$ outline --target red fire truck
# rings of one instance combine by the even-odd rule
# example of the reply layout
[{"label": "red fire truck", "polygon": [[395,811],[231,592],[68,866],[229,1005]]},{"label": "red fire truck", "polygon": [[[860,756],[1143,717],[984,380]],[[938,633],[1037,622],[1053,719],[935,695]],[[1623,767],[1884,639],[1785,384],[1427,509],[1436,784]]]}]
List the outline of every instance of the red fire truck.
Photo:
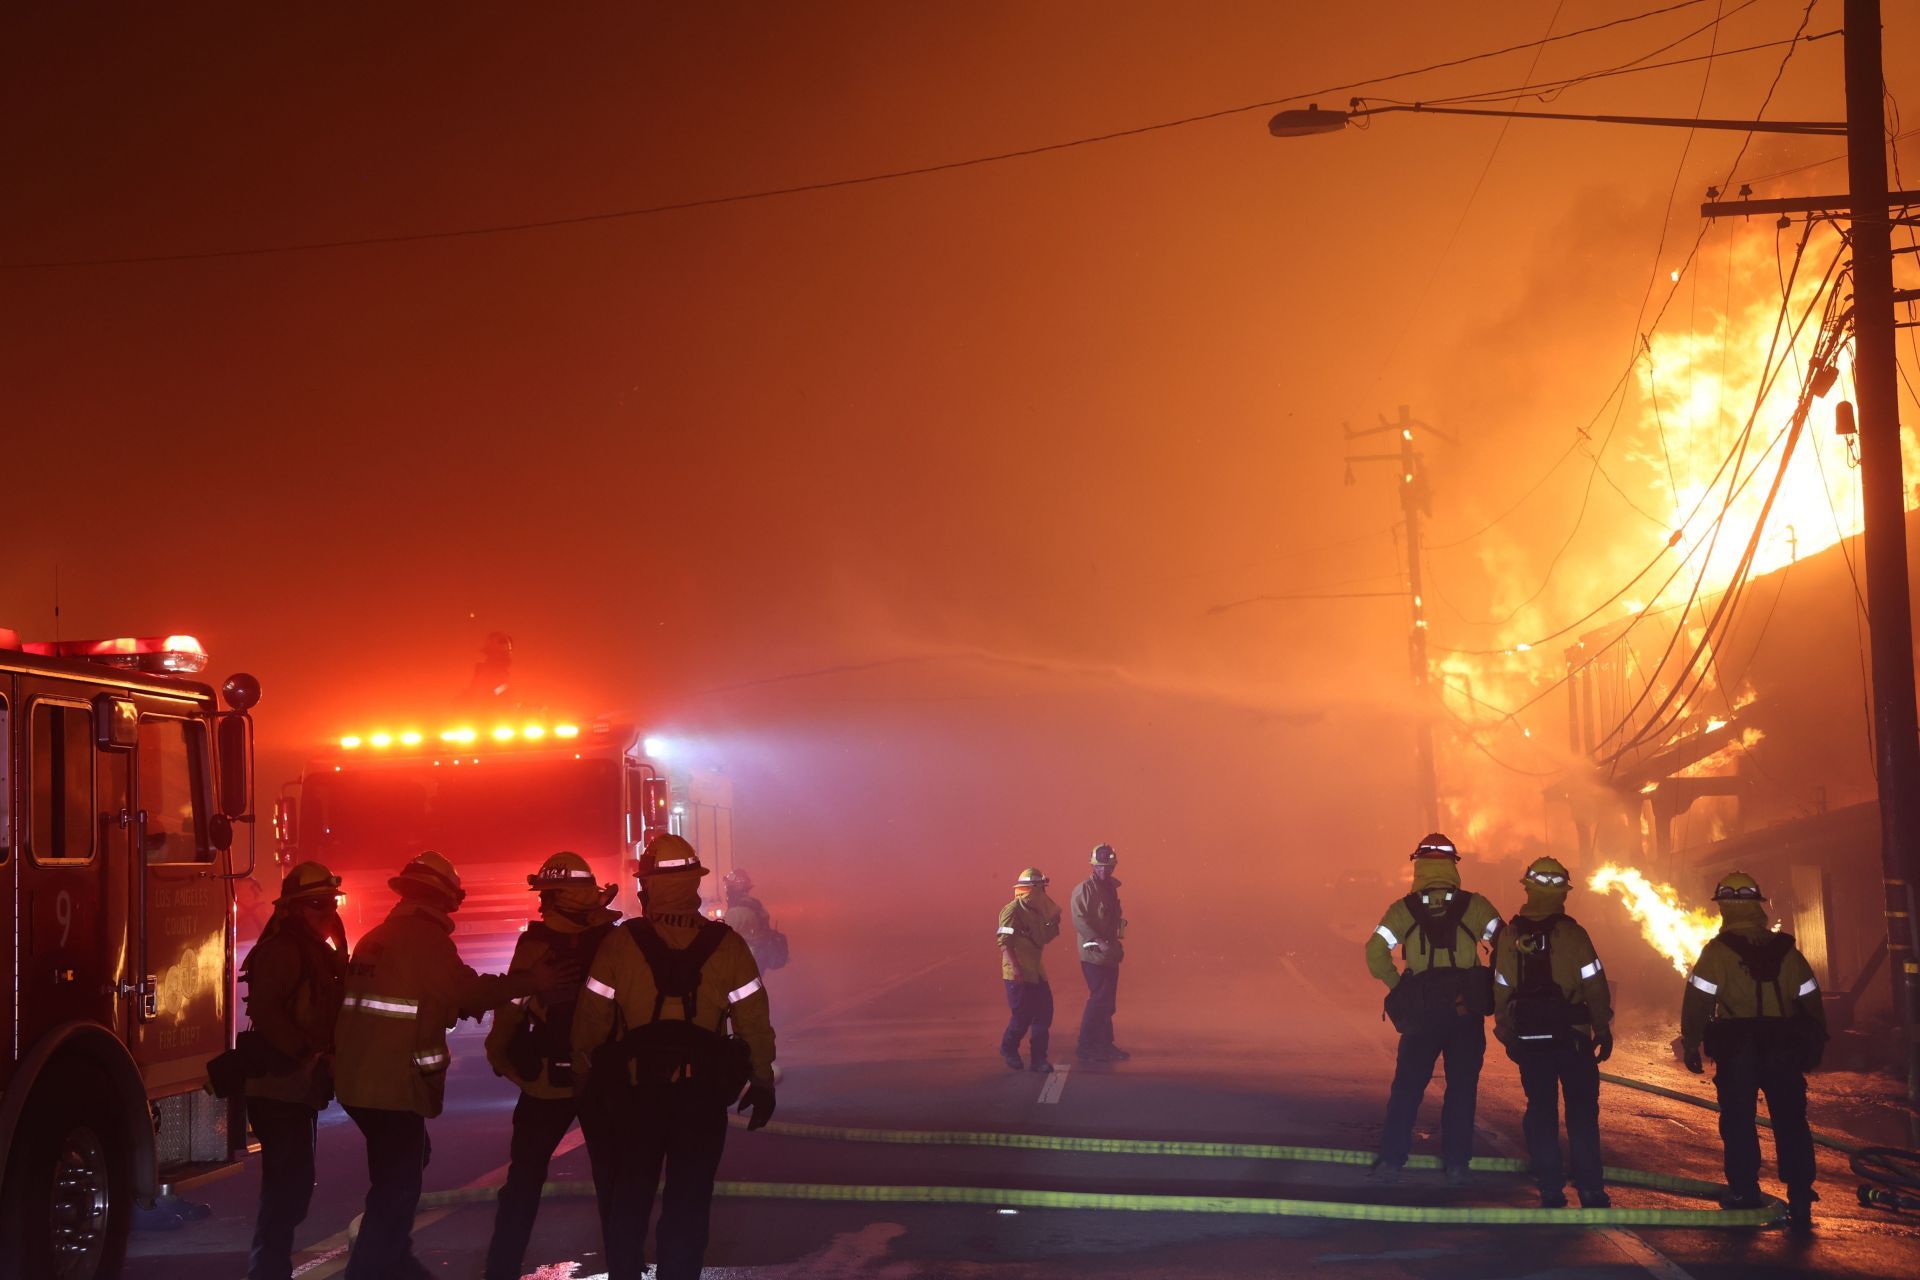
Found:
[{"label": "red fire truck", "polygon": [[696,801],[675,785],[634,727],[605,720],[579,721],[517,715],[456,718],[444,725],[407,721],[345,734],[308,762],[299,780],[282,788],[274,822],[282,868],[313,858],[343,878],[342,915],[354,939],[381,921],[396,900],[386,883],[415,853],[434,848],[452,859],[469,894],[455,918],[463,959],[481,970],[503,970],[531,910],[526,877],[551,853],[567,848],[584,856],[603,880],[621,883],[625,912],[636,910],[628,865],[653,834],[686,828],[691,836]]},{"label": "red fire truck", "polygon": [[6,1162],[0,1194],[0,1272],[24,1277],[95,1280],[119,1274],[135,1203],[232,1166],[245,1141],[238,1110],[202,1091],[207,1061],[233,1043],[233,881],[252,872],[251,853],[239,868],[232,850],[237,823],[251,833],[252,709],[260,690],[251,676],[235,675],[223,685],[224,711],[211,688],[187,677],[205,668],[208,656],[192,637],[26,644],[0,630],[0,900],[11,906],[13,944],[0,951],[0,991],[12,992],[0,1031],[0,1148]]}]

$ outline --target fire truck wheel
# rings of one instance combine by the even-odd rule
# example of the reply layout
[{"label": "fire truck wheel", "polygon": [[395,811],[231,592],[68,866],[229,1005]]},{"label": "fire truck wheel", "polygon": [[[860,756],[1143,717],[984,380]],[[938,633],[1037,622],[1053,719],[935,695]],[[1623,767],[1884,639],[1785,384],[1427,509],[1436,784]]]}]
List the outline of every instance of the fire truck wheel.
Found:
[{"label": "fire truck wheel", "polygon": [[45,1074],[30,1100],[16,1147],[7,1169],[4,1205],[0,1205],[0,1235],[19,1244],[22,1275],[65,1280],[91,1280],[119,1275],[132,1219],[132,1159],[107,1079],[89,1067],[56,1065]]}]

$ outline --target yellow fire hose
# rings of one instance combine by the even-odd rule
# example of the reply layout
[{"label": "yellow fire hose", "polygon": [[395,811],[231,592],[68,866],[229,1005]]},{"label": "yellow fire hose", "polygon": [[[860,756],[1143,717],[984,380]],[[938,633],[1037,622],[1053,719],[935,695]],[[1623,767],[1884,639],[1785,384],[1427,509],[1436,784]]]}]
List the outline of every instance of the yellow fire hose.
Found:
[{"label": "yellow fire hose", "polygon": [[[1012,1209],[1056,1209],[1217,1214],[1439,1225],[1750,1228],[1777,1222],[1784,1206],[1776,1199],[1757,1209],[1660,1208],[1546,1209],[1528,1207],[1399,1205],[1266,1197],[1108,1193],[991,1187],[725,1181],[716,1184],[715,1195],[738,1198],[901,1204],[953,1204]],[[1253,1143],[1088,1137],[1016,1133],[863,1128],[774,1121],[764,1127],[767,1133],[800,1139],[914,1146],[956,1146],[1111,1155],[1250,1160],[1368,1166],[1376,1156],[1368,1151]],[[1607,1167],[1606,1182],[1711,1201],[1723,1191],[1720,1184],[1663,1173]],[[421,1208],[485,1203],[497,1196],[498,1186],[485,1185],[424,1193]],[[1601,1079],[1711,1109],[1714,1103],[1674,1090],[1603,1072]],[[1470,1166],[1475,1172],[1526,1173],[1528,1162],[1514,1158],[1475,1157]],[[592,1197],[595,1187],[587,1180],[547,1182],[544,1196]],[[1440,1169],[1438,1157],[1414,1154],[1407,1162],[1411,1169]],[[1822,1144],[1847,1153],[1857,1148],[1817,1134]],[[358,1216],[347,1227],[350,1239],[358,1234]]]}]

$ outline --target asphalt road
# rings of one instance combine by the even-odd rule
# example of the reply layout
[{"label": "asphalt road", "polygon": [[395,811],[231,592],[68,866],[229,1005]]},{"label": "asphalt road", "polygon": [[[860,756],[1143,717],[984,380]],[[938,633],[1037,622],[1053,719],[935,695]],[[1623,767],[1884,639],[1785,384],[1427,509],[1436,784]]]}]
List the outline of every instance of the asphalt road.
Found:
[{"label": "asphalt road", "polygon": [[[1120,1039],[1136,1056],[1118,1067],[1071,1065],[1062,1079],[1006,1070],[994,1049],[1004,1012],[991,945],[957,940],[897,966],[810,970],[804,954],[770,981],[784,1074],[778,1119],[827,1125],[1260,1142],[1365,1149],[1373,1144],[1391,1070],[1393,1040],[1350,947],[1319,946],[1273,953],[1267,973],[1237,976],[1223,957],[1130,958],[1121,992]],[[1301,1274],[1458,1280],[1504,1277],[1910,1277],[1920,1273],[1920,1224],[1860,1209],[1841,1158],[1822,1150],[1823,1211],[1815,1238],[1801,1242],[1778,1230],[1405,1225],[1211,1214],[725,1199],[716,1204],[709,1276],[792,1277],[1246,1277]],[[1278,1197],[1402,1204],[1531,1206],[1533,1189],[1517,1175],[1477,1175],[1472,1187],[1449,1190],[1431,1173],[1386,1190],[1363,1183],[1359,1169],[1326,1165],[869,1144],[737,1131],[730,1136],[722,1180],[820,1184],[1003,1187],[1181,1195]],[[483,1187],[501,1176],[513,1093],[489,1073],[471,1023],[456,1034],[447,1113],[434,1123],[429,1189]],[[256,1169],[192,1190],[213,1215],[172,1232],[139,1232],[128,1274],[136,1280],[213,1280],[244,1275]],[[1609,1085],[1603,1089],[1607,1163],[1718,1180],[1719,1148],[1712,1113]],[[363,1145],[337,1107],[323,1116],[320,1186],[300,1240],[302,1277],[324,1280],[344,1268],[345,1229],[365,1193]],[[576,1129],[553,1170],[574,1194],[548,1198],[526,1264],[540,1280],[582,1280],[602,1274],[588,1172]],[[493,1214],[486,1201],[424,1211],[415,1231],[418,1255],[439,1275],[477,1278]],[[1815,1123],[1862,1138],[1891,1140],[1891,1080],[1820,1076]],[[1521,1154],[1518,1078],[1495,1047],[1482,1080],[1480,1153]],[[1611,1069],[1707,1097],[1712,1088],[1673,1065],[1663,1043],[1672,1032],[1649,1013],[1638,1036],[1629,1022]],[[1068,1065],[1083,992],[1078,973],[1055,961],[1057,1059]],[[1615,1204],[1699,1208],[1699,1202],[1622,1187]],[[1435,1083],[1416,1150],[1433,1150],[1439,1085]]]}]

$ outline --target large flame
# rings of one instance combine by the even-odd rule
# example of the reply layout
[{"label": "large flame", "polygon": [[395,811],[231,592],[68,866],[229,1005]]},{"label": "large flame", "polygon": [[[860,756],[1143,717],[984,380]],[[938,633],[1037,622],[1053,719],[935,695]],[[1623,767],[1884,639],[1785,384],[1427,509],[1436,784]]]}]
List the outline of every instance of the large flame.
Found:
[{"label": "large flame", "polygon": [[[1447,830],[1464,827],[1483,848],[1525,845],[1541,779],[1577,771],[1595,755],[1639,741],[1648,753],[1691,735],[1721,732],[1731,720],[1739,737],[1684,772],[1722,773],[1735,757],[1758,746],[1758,735],[1734,713],[1755,695],[1736,678],[1723,688],[1718,657],[1727,632],[1705,633],[1724,593],[1742,581],[1740,567],[1778,473],[1780,482],[1746,574],[1749,581],[1860,534],[1863,521],[1859,472],[1846,441],[1835,437],[1834,403],[1851,387],[1851,352],[1838,352],[1836,393],[1820,400],[1782,473],[1786,428],[1816,352],[1821,271],[1837,250],[1836,232],[1816,230],[1786,302],[1788,322],[1778,325],[1791,242],[1777,242],[1772,227],[1732,226],[1724,255],[1702,256],[1681,310],[1647,338],[1618,404],[1617,426],[1581,457],[1600,456],[1607,483],[1591,464],[1571,466],[1595,496],[1572,524],[1556,513],[1543,540],[1538,509],[1521,520],[1495,520],[1487,536],[1470,538],[1460,551],[1433,557],[1440,581],[1475,568],[1491,586],[1485,607],[1435,619],[1433,668],[1441,708],[1459,727],[1442,743],[1442,789],[1472,798],[1448,805]],[[1601,722],[1599,745],[1560,732],[1568,671],[1600,656],[1583,653],[1585,637],[1643,614],[1636,639],[1605,661],[1626,663],[1631,701],[1645,682],[1655,687],[1619,727]],[[1663,650],[1678,629],[1672,668],[1643,670],[1634,663]],[[1911,431],[1901,434],[1907,468],[1920,472],[1920,446]],[[1768,381],[1768,357],[1778,331],[1777,376]],[[1680,699],[1668,699],[1683,676],[1691,681]],[[1739,445],[1750,414],[1755,426],[1744,450]],[[1609,882],[1632,904],[1627,881]],[[1457,774],[1471,775],[1471,785],[1449,785]],[[1662,901],[1648,886],[1647,909]]]},{"label": "large flame", "polygon": [[1639,923],[1644,938],[1684,976],[1705,946],[1722,928],[1718,911],[1684,906],[1672,885],[1653,883],[1636,869],[1609,863],[1595,871],[1588,882],[1591,889],[1601,892],[1613,891],[1621,898],[1632,918]]}]

